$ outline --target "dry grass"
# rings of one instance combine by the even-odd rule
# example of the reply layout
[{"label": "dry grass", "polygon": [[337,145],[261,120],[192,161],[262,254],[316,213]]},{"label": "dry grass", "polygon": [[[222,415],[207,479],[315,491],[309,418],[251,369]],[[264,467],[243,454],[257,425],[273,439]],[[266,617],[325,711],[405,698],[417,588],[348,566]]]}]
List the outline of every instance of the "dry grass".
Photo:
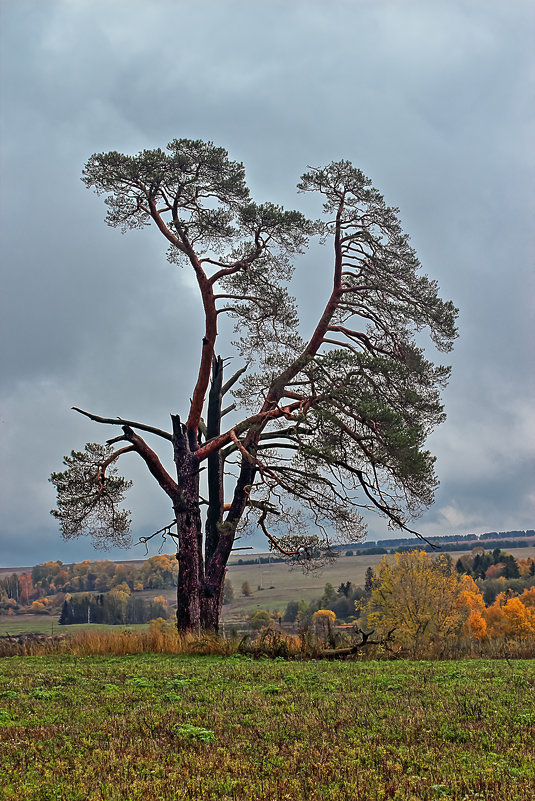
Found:
[{"label": "dry grass", "polygon": [[245,654],[255,657],[314,658],[320,655],[324,643],[310,633],[294,635],[271,629],[265,630],[254,636],[233,637],[227,638],[211,634],[180,634],[170,625],[153,625],[148,630],[96,631],[85,630],[73,634],[49,636],[31,635],[0,639],[0,656],[41,656],[62,654],[76,657],[95,656],[122,656],[143,654],[232,656],[236,654]]},{"label": "dry grass", "polygon": [[[259,658],[282,658],[290,660],[301,660],[325,658],[339,658],[335,649],[343,649],[360,642],[360,635],[353,630],[335,631],[330,635],[328,643],[308,629],[293,635],[276,628],[264,629],[258,633],[241,636],[224,637],[213,634],[179,634],[170,622],[154,621],[148,629],[128,630],[83,630],[73,633],[50,636],[34,634],[0,638],[0,657],[18,656],[68,655],[77,657],[94,656],[123,656],[141,654],[231,656],[238,654]],[[369,645],[349,655],[344,653],[340,658],[363,659],[410,659],[455,660],[470,658],[513,659],[532,659],[535,655],[535,639],[516,641],[501,639],[477,642],[461,638],[449,638],[422,646],[419,652],[405,649],[393,643]]]},{"label": "dry grass", "polygon": [[0,639],[0,656],[39,656],[57,654],[67,654],[73,656],[106,655],[122,656],[147,653],[162,654],[207,654],[224,656],[236,653],[237,645],[235,641],[211,635],[196,636],[187,634],[181,635],[170,627],[164,630],[153,627],[142,631],[123,630],[119,631],[102,630],[98,631],[83,630],[74,634],[48,636],[40,635],[32,635]]}]

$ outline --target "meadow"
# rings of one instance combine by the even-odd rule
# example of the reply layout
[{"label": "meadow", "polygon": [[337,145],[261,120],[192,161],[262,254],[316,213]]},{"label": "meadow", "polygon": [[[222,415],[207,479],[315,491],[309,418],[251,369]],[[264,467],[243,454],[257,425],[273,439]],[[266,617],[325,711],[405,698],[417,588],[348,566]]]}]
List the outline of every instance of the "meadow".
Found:
[{"label": "meadow", "polygon": [[211,799],[369,801],[433,801],[438,798],[459,801],[534,801],[535,660],[480,660],[441,662],[371,661],[344,662],[264,660],[238,655],[230,657],[139,654],[122,656],[77,656],[11,657],[0,660],[0,792],[6,801],[113,801]]},{"label": "meadow", "polygon": [[93,631],[115,631],[119,629],[138,630],[148,630],[148,624],[133,624],[121,627],[104,624],[75,624],[67,626],[59,626],[59,615],[42,615],[22,614],[24,615],[0,616],[0,636],[37,633],[46,635],[63,634],[73,634],[78,631],[88,630]]}]

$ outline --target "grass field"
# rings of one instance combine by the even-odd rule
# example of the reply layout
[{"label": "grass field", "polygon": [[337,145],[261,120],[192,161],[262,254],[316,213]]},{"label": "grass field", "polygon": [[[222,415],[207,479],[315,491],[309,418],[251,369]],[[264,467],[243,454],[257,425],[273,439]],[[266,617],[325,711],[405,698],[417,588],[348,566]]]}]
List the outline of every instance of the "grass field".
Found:
[{"label": "grass field", "polygon": [[138,801],[195,799],[377,801],[433,801],[440,798],[461,801],[533,801],[535,781],[533,746],[535,730],[535,661],[389,662],[302,663],[235,658],[147,655],[118,657],[13,657],[0,660],[0,795],[7,801]]},{"label": "grass field", "polygon": [[59,616],[37,615],[21,615],[17,616],[0,616],[0,636],[5,635],[14,635],[32,633],[39,633],[48,635],[61,633],[65,634],[88,629],[92,631],[104,630],[131,629],[144,629],[148,628],[148,624],[136,624],[125,626],[114,626],[103,624],[77,624],[66,626],[59,626]]},{"label": "grass field", "polygon": [[[283,612],[289,600],[298,600],[303,599],[308,602],[321,596],[326,582],[330,582],[336,588],[344,581],[350,580],[356,585],[364,585],[366,569],[379,563],[381,557],[376,555],[366,556],[339,557],[334,563],[325,566],[322,570],[305,573],[299,568],[290,568],[284,563],[249,565],[231,565],[228,570],[228,575],[234,587],[237,598],[223,608],[223,620],[242,610],[250,612],[260,607],[273,611]],[[244,581],[248,581],[254,594],[250,599],[240,598],[241,587]]]}]

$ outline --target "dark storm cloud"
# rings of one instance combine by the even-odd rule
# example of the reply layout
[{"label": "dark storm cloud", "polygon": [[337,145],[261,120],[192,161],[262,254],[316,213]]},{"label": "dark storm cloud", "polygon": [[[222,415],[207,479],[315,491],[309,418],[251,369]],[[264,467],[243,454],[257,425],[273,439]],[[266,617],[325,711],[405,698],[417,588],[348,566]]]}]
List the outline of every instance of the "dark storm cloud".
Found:
[{"label": "dark storm cloud", "polygon": [[[63,545],[48,512],[54,497],[46,478],[71,448],[110,434],[69,412],[71,404],[166,426],[169,412],[185,408],[197,353],[199,308],[188,274],[166,264],[163,244],[152,230],[122,236],[105,226],[103,201],[90,194],[79,181],[82,166],[92,152],[115,150],[130,152],[164,145],[173,137],[200,137],[228,147],[231,157],[244,161],[255,196],[319,214],[315,199],[295,194],[295,184],[306,165],[347,157],[368,174],[390,203],[397,206],[425,269],[461,309],[460,338],[451,359],[454,369],[446,400],[449,421],[430,439],[441,481],[436,504],[421,521],[424,533],[533,527],[532,460],[533,419],[530,405],[533,389],[532,313],[533,217],[532,11],[528,2],[319,2],[181,2],[21,0],[2,4],[2,227],[1,372],[2,508],[0,563],[30,562],[55,556],[93,555],[88,543]],[[299,297],[304,332],[320,306],[322,288],[329,286],[330,252],[315,246],[299,261],[294,292]],[[136,486],[130,502],[138,531],[157,528],[169,518],[164,499],[132,462]],[[371,521],[372,536],[385,536],[384,523]]]}]

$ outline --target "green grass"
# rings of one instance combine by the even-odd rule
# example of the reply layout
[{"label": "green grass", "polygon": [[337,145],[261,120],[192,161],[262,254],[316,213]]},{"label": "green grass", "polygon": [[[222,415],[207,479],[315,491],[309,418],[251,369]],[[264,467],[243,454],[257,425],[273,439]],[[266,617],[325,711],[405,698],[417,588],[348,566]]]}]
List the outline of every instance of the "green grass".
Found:
[{"label": "green grass", "polygon": [[22,615],[0,616],[0,636],[7,635],[13,635],[25,633],[39,633],[48,634],[57,633],[60,628],[58,624],[59,616],[37,615],[31,615]]},{"label": "green grass", "polygon": [[0,660],[0,794],[3,799],[47,801],[166,801],[186,799],[311,800],[413,801],[456,800],[532,801],[535,782],[533,739],[535,732],[535,661],[392,662],[292,662],[211,657],[144,655],[119,657],[11,657]]},{"label": "green grass", "polygon": [[85,630],[93,631],[106,630],[114,631],[126,629],[139,630],[144,630],[148,628],[148,624],[137,624],[117,626],[113,626],[105,624],[77,624],[66,626],[59,626],[59,615],[52,616],[44,615],[27,615],[0,616],[0,636],[33,633],[39,633],[48,635],[53,634],[67,634]]}]

